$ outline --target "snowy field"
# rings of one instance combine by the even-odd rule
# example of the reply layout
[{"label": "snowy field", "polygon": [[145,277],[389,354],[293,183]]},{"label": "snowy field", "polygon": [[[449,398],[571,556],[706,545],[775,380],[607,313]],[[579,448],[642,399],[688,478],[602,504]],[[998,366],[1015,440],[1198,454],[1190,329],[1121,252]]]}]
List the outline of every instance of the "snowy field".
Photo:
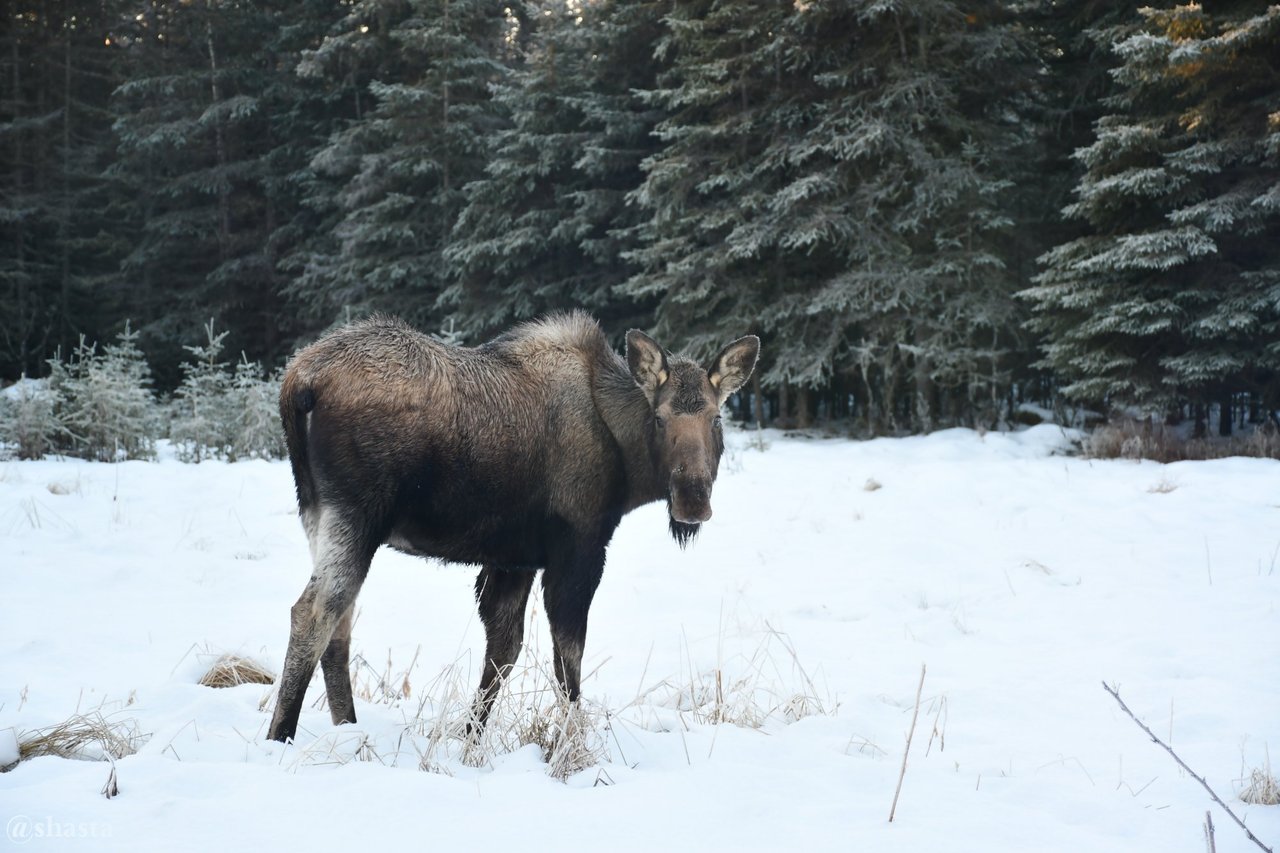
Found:
[{"label": "snowy field", "polygon": [[[467,760],[458,740],[436,737],[458,695],[474,689],[484,640],[472,599],[473,570],[379,551],[360,601],[352,648],[369,662],[357,672],[357,725],[333,728],[314,679],[296,746],[265,742],[270,687],[207,688],[196,683],[219,652],[238,652],[279,671],[291,607],[310,571],[287,464],[0,462],[0,755],[21,735],[90,711],[142,736],[137,753],[116,762],[119,796],[102,797],[110,764],[41,756],[0,775],[0,821],[23,850],[523,850],[1204,851],[1203,815],[1212,808],[1219,852],[1257,850],[1199,786],[1129,720],[1101,687],[1104,680],[1243,816],[1264,843],[1280,844],[1280,808],[1242,804],[1237,794],[1279,741],[1280,463],[1242,459],[1163,465],[1067,457],[1064,433],[1047,425],[1011,435],[952,430],[927,437],[863,442],[767,436],[763,452],[735,433],[713,499],[715,517],[686,552],[670,541],[661,505],[632,513],[616,534],[591,616],[583,683],[601,762],[557,782],[536,744]],[[887,822],[923,665],[928,667],[895,821]],[[550,644],[537,602],[522,663],[545,664]],[[513,708],[538,696],[509,696]]]}]

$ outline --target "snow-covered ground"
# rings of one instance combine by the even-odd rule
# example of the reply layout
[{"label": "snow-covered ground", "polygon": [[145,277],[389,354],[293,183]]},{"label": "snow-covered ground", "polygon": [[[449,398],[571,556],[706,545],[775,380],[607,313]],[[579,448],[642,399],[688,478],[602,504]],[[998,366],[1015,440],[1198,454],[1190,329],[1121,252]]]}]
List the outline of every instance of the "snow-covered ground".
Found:
[{"label": "snow-covered ground", "polygon": [[[136,754],[117,762],[119,797],[103,798],[109,764],[40,757],[0,776],[0,823],[25,849],[216,850],[470,849],[613,850],[1204,851],[1203,816],[1212,809],[1221,853],[1257,849],[1101,688],[1104,680],[1271,844],[1280,843],[1280,807],[1249,806],[1236,799],[1244,778],[1280,740],[1280,656],[1276,649],[1280,587],[1280,463],[1242,459],[1162,465],[1065,457],[1063,432],[1046,425],[1011,435],[952,430],[920,438],[858,442],[767,436],[763,452],[736,433],[714,494],[715,517],[686,552],[670,541],[661,505],[632,513],[617,532],[591,616],[583,692],[595,710],[609,709],[605,760],[562,783],[550,777],[535,745],[469,767],[449,743],[421,770],[424,733],[452,675],[473,686],[484,641],[472,600],[473,571],[380,551],[364,588],[352,646],[410,696],[357,702],[360,724],[337,729],[310,699],[296,746],[265,742],[267,687],[205,688],[196,683],[217,652],[240,652],[278,671],[286,645],[289,609],[310,571],[287,464],[0,462],[0,754],[15,736],[93,709],[149,737]],[[895,822],[887,821],[923,664],[928,668]],[[716,670],[727,710],[768,715],[759,728],[712,723]],[[545,661],[550,641],[536,612],[524,657]]]}]

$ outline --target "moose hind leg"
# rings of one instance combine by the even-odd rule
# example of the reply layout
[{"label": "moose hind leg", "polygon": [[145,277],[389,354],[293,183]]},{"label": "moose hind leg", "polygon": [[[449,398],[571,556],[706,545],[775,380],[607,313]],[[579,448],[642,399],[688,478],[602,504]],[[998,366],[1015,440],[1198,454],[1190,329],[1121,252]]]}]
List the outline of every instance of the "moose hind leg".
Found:
[{"label": "moose hind leg", "polygon": [[349,665],[349,654],[354,606],[354,601],[339,619],[327,646],[321,656],[320,661],[332,720],[335,725],[356,722]]},{"label": "moose hind leg", "polygon": [[486,631],[486,652],[482,676],[473,712],[477,731],[486,723],[503,678],[518,658],[523,638],[525,609],[535,574],[530,571],[507,571],[486,567],[480,571],[476,581],[476,594],[480,617]]},{"label": "moose hind leg", "polygon": [[[304,700],[306,688],[318,662],[343,618],[350,613],[368,569],[374,549],[358,531],[349,527],[321,523],[313,539],[314,567],[313,574],[291,611],[291,632],[274,713],[267,738],[283,742],[294,737]],[[344,663],[342,677],[347,682],[342,694],[349,702],[350,686]],[[331,706],[335,698],[331,691]]]}]

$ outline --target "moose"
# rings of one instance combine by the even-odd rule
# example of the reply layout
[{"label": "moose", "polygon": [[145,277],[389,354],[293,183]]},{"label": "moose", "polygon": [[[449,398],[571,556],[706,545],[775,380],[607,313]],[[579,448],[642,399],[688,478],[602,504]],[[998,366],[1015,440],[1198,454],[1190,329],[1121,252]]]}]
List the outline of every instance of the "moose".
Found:
[{"label": "moose", "polygon": [[595,320],[576,311],[528,322],[476,348],[448,346],[389,316],[375,316],[332,332],[295,354],[282,380],[280,408],[302,522],[309,542],[314,571],[291,611],[291,631],[268,738],[283,742],[294,738],[307,685],[319,661],[334,725],[356,721],[348,665],[354,605],[376,549],[384,543],[405,553],[480,566],[474,590],[487,640],[484,667],[473,709],[475,730],[482,730],[502,681],[520,653],[526,604],[536,572],[542,570],[545,610],[551,631],[557,687],[570,702],[578,700],[589,607],[602,576],[606,547],[623,516],[640,506],[666,499],[670,533],[683,548],[712,514],[710,498],[723,448],[720,408],[749,379],[759,354],[759,339],[749,335],[729,343],[705,366],[667,351],[642,331],[627,332],[625,360],[614,352]]}]

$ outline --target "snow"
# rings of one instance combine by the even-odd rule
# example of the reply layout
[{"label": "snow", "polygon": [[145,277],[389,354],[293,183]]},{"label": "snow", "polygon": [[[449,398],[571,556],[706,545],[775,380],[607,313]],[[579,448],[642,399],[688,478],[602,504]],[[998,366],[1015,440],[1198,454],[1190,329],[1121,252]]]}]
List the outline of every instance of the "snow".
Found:
[{"label": "snow", "polygon": [[0,388],[0,398],[14,402],[18,402],[25,397],[34,397],[45,393],[48,389],[48,381],[44,379],[33,379],[24,377],[3,388]]},{"label": "snow", "polygon": [[9,728],[0,731],[0,768],[8,767],[18,761],[20,757],[19,745],[16,730]]},{"label": "snow", "polygon": [[[356,701],[360,723],[335,729],[314,702],[323,691],[317,674],[295,746],[266,742],[265,686],[210,689],[196,683],[218,652],[238,652],[279,671],[287,638],[289,610],[310,571],[286,462],[129,462],[112,465],[71,460],[0,462],[0,742],[93,709],[150,735],[137,754],[116,761],[120,796],[101,797],[109,765],[42,756],[0,775],[0,823],[26,849],[169,850],[385,848],[703,850],[1202,851],[1204,811],[1213,810],[1220,853],[1256,849],[1190,778],[1128,719],[1101,687],[1104,680],[1241,814],[1264,843],[1280,842],[1280,809],[1243,804],[1234,796],[1280,736],[1279,665],[1274,642],[1280,583],[1280,464],[1255,458],[1169,464],[1092,461],[1064,455],[1072,436],[1049,424],[1014,433],[942,432],[923,437],[858,442],[781,436],[734,433],[713,498],[715,517],[686,552],[669,540],[661,505],[635,511],[617,531],[590,620],[583,695],[612,714],[607,759],[561,783],[549,777],[538,748],[528,746],[471,768],[450,753],[437,773],[422,771],[406,724],[441,673],[458,666],[472,690],[484,641],[472,600],[473,571],[379,551],[361,597],[352,646],[377,670],[408,671],[414,692],[399,703]],[[777,711],[759,729],[709,722],[671,697],[721,668],[726,687],[748,676],[762,704],[812,690],[828,712],[791,721]],[[923,663],[927,666],[920,711],[895,820],[887,822]],[[524,658],[547,658],[546,624],[536,616]],[[377,760],[352,760],[364,742]]]}]

